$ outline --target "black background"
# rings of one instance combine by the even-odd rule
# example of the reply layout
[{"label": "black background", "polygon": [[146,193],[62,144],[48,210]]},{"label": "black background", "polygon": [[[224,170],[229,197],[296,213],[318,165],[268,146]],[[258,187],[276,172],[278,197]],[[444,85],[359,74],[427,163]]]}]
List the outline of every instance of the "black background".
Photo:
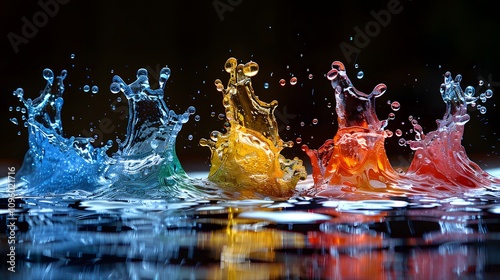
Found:
[{"label": "black background", "polygon": [[[333,137],[336,131],[333,90],[325,76],[333,60],[340,60],[346,64],[349,76],[358,89],[369,93],[377,83],[386,83],[388,91],[377,100],[377,114],[383,120],[391,110],[388,101],[398,100],[402,106],[388,128],[392,130],[399,128],[406,132],[410,129],[408,115],[416,117],[427,132],[435,128],[435,120],[443,115],[445,109],[438,90],[445,71],[463,75],[462,87],[469,85],[477,87],[481,77],[496,93],[485,105],[489,111],[483,116],[474,108],[470,109],[471,120],[467,125],[463,143],[470,157],[484,167],[498,161],[498,111],[495,105],[499,97],[500,79],[500,19],[494,1],[400,1],[401,13],[392,15],[387,25],[375,31],[368,44],[348,61],[339,46],[343,41],[354,46],[355,26],[363,30],[374,19],[371,13],[387,9],[389,1],[254,1],[247,0],[193,1],[86,1],[70,0],[65,4],[58,4],[58,8],[16,52],[8,37],[14,34],[22,36],[23,16],[33,23],[33,16],[43,10],[38,1],[3,1],[0,5],[0,125],[1,129],[0,156],[4,165],[19,166],[27,149],[27,133],[22,124],[16,126],[7,119],[14,117],[21,118],[21,113],[7,109],[21,104],[11,94],[18,87],[24,88],[26,97],[36,98],[45,85],[41,71],[48,66],[57,74],[64,68],[69,72],[63,112],[63,123],[65,136],[76,136],[96,125],[104,118],[110,118],[117,129],[105,135],[105,139],[123,138],[127,121],[118,119],[120,114],[111,110],[110,105],[117,97],[108,90],[115,73],[131,83],[135,78],[135,72],[142,67],[150,69],[150,83],[156,84],[154,73],[166,64],[173,70],[165,94],[168,107],[179,113],[192,104],[201,118],[197,123],[193,116],[184,126],[177,140],[177,153],[186,170],[209,170],[209,149],[198,145],[199,138],[209,136],[210,130],[222,130],[223,122],[216,117],[223,112],[220,93],[215,90],[214,80],[219,78],[226,84],[229,76],[223,70],[224,61],[233,56],[243,63],[253,60],[260,65],[259,74],[252,79],[256,94],[264,101],[279,100],[278,112],[289,114],[287,119],[277,118],[282,128],[280,135],[285,140],[294,140],[299,137],[312,148],[317,148],[327,139]],[[387,140],[387,151],[394,165],[407,164],[411,157],[411,149],[397,145],[397,136]],[[299,156],[308,164],[308,159],[298,145],[282,151],[286,157]],[[84,93],[81,88],[86,84],[100,86],[99,94]],[[230,9],[218,12],[213,4],[227,5]],[[293,75],[299,82],[292,87],[288,82]],[[364,70],[365,76],[358,81],[356,73]],[[281,78],[287,80],[287,86],[278,85]],[[313,118],[318,118],[318,124],[312,125]],[[269,89],[264,89],[264,83],[269,83]],[[284,129],[287,121],[290,129]]]}]

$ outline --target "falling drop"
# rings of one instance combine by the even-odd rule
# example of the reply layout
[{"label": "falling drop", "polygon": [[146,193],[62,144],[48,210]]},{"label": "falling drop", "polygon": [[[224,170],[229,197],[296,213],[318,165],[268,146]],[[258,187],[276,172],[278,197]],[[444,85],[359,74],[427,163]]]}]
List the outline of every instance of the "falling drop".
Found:
[{"label": "falling drop", "polygon": [[313,74],[309,74],[308,77],[309,79],[313,79]]},{"label": "falling drop", "polygon": [[491,98],[493,95],[493,91],[491,89],[487,89],[485,92],[486,99],[487,98]]},{"label": "falling drop", "polygon": [[85,92],[89,92],[90,90],[90,86],[88,85],[84,85],[83,90]]},{"label": "falling drop", "polygon": [[357,78],[360,79],[362,79],[364,76],[364,72],[363,71],[359,71],[357,74]]},{"label": "falling drop", "polygon": [[479,86],[483,86],[484,85],[484,81],[483,80],[479,80]]},{"label": "falling drop", "polygon": [[397,101],[395,101],[391,103],[391,107],[393,111],[398,111],[400,108],[400,103]]},{"label": "falling drop", "polygon": [[267,83],[264,83],[264,89],[268,89],[269,87],[269,83],[265,82]]},{"label": "falling drop", "polygon": [[292,77],[290,80],[290,84],[293,85],[295,85],[297,82],[297,78],[296,77]]},{"label": "falling drop", "polygon": [[318,123],[318,119],[316,118],[315,118],[312,120],[312,124],[316,125]]},{"label": "falling drop", "polygon": [[70,57],[72,59],[76,58],[75,57],[75,54],[71,54]]},{"label": "falling drop", "polygon": [[398,141],[398,144],[401,146],[405,146],[407,142],[406,141],[404,138],[400,138]]},{"label": "falling drop", "polygon": [[284,79],[280,79],[279,83],[281,86],[285,86],[286,85],[286,81]]},{"label": "falling drop", "polygon": [[210,115],[211,117],[215,117],[216,113],[212,111]]},{"label": "falling drop", "polygon": [[395,114],[391,112],[391,113],[388,114],[388,119],[390,120],[394,120],[395,118]]},{"label": "falling drop", "polygon": [[99,91],[98,86],[94,85],[92,88],[92,93],[94,94],[98,93],[98,89]]},{"label": "falling drop", "polygon": [[298,137],[296,139],[296,143],[298,144],[302,143],[302,138]]},{"label": "falling drop", "polygon": [[110,90],[113,94],[117,94],[120,90],[120,84],[116,82],[112,82],[110,86]]}]

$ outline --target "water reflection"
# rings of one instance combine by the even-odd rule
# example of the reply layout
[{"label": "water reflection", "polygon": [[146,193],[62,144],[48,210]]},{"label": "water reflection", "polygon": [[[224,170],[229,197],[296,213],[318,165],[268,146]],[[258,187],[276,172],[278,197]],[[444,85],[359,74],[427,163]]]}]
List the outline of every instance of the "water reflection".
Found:
[{"label": "water reflection", "polygon": [[[269,279],[393,279],[408,278],[439,279],[489,277],[500,276],[500,220],[498,202],[493,198],[452,198],[441,200],[424,198],[383,200],[348,201],[303,197],[280,201],[258,200],[231,201],[209,200],[168,202],[160,200],[83,200],[56,198],[26,198],[17,201],[17,267],[16,278],[21,279]],[[1,199],[0,212],[2,239],[6,240],[7,200]],[[4,273],[6,265],[2,264]]]}]

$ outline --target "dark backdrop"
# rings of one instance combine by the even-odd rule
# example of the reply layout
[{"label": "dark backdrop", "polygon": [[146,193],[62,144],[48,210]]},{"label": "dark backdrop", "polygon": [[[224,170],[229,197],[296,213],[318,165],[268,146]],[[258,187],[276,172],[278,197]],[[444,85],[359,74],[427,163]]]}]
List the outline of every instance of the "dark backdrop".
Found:
[{"label": "dark backdrop", "polygon": [[[278,122],[281,126],[280,135],[285,140],[294,140],[300,136],[310,147],[317,148],[327,139],[334,136],[336,129],[333,92],[325,76],[334,60],[343,61],[356,88],[370,92],[377,83],[385,83],[388,87],[386,94],[377,100],[377,113],[382,120],[391,110],[387,102],[397,100],[403,106],[389,126],[392,130],[399,128],[406,132],[410,129],[408,115],[418,118],[426,132],[436,127],[434,120],[442,116],[445,108],[438,91],[445,71],[464,75],[462,86],[472,85],[483,91],[478,85],[481,79],[496,93],[485,105],[489,111],[482,116],[475,108],[470,110],[472,120],[468,123],[463,143],[471,157],[483,167],[498,159],[498,112],[495,105],[500,95],[500,42],[499,38],[500,22],[494,1],[258,1],[243,0],[171,1],[116,1],[43,0],[38,1],[3,1],[0,5],[0,96],[1,157],[4,164],[19,165],[27,148],[27,133],[23,125],[16,126],[7,120],[22,115],[14,110],[20,104],[11,94],[18,87],[24,88],[26,97],[34,98],[45,85],[41,71],[48,66],[57,74],[63,69],[69,70],[63,115],[64,132],[67,136],[78,135],[94,126],[104,118],[110,118],[117,129],[103,135],[104,140],[122,137],[127,123],[109,108],[118,96],[110,93],[109,86],[113,75],[117,74],[129,81],[134,80],[136,69],[143,67],[150,69],[151,84],[156,84],[156,72],[166,64],[173,70],[166,91],[167,106],[179,113],[191,105],[196,107],[200,120],[191,119],[183,128],[177,140],[178,155],[187,170],[208,170],[209,150],[198,145],[199,138],[209,136],[210,131],[222,129],[223,122],[216,117],[223,112],[220,93],[215,90],[214,80],[219,78],[226,84],[229,76],[223,70],[224,61],[233,56],[243,63],[252,60],[260,64],[260,73],[252,79],[256,94],[264,101],[278,100]],[[395,165],[406,164],[411,158],[411,150],[397,144],[397,136],[387,140],[387,151]],[[299,156],[308,164],[308,159],[297,145],[282,152],[288,157]],[[86,84],[100,86],[98,94],[83,93],[82,88]],[[299,80],[293,87],[288,82],[293,75]],[[354,76],[362,69],[364,76],[360,81]],[[279,86],[279,79],[287,80],[286,86]],[[360,35],[358,29],[369,35]],[[311,124],[315,117],[319,123]]]}]

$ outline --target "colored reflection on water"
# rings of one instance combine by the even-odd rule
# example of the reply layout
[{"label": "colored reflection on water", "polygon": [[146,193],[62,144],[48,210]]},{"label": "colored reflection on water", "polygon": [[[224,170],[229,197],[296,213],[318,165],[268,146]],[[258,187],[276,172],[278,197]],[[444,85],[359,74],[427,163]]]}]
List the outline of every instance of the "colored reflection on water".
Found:
[{"label": "colored reflection on water", "polygon": [[[500,250],[499,201],[492,198],[452,198],[444,199],[424,198],[377,200],[337,200],[320,198],[300,197],[280,201],[260,200],[195,200],[170,203],[162,200],[80,200],[61,198],[27,198],[16,200],[17,220],[16,279],[293,279],[427,279],[492,278],[500,276]],[[1,199],[0,204],[2,240],[6,240],[7,199]],[[6,254],[6,247],[2,246],[2,255]]]}]

